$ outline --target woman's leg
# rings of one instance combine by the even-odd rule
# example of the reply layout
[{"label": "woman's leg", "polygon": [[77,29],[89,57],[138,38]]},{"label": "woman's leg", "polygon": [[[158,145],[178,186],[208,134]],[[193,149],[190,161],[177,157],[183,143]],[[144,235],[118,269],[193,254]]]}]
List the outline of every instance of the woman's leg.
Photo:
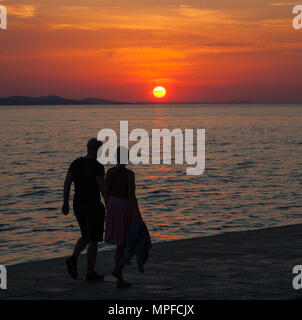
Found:
[{"label": "woman's leg", "polygon": [[124,258],[125,250],[125,246],[123,245],[119,245],[121,246],[117,246],[115,254],[115,266],[114,273],[117,277],[118,278],[122,279],[123,277],[123,270],[125,265]]}]

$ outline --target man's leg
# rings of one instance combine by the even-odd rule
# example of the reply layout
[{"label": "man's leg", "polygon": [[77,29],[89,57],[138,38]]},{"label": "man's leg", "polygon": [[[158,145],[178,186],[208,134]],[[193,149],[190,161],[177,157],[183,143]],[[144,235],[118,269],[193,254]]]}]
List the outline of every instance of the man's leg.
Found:
[{"label": "man's leg", "polygon": [[73,254],[72,256],[77,258],[86,247],[88,243],[88,240],[86,240],[82,237],[80,238],[79,238],[76,244],[74,249]]},{"label": "man's leg", "polygon": [[101,203],[91,203],[87,209],[86,214],[86,219],[87,235],[89,240],[87,254],[87,271],[86,282],[98,282],[104,280],[104,275],[98,275],[95,269],[98,251],[98,242],[102,240],[102,236],[104,229],[104,215],[101,213],[105,213],[100,209],[105,209]]},{"label": "man's leg", "polygon": [[96,261],[97,259],[97,255],[98,243],[95,241],[90,241],[88,245],[87,256],[87,270],[86,281],[89,282],[99,282],[104,280],[104,275],[98,275],[95,270]]},{"label": "man's leg", "polygon": [[95,268],[97,256],[97,251],[98,247],[97,242],[91,241],[90,241],[88,245],[87,256],[87,274],[91,274],[95,272]]},{"label": "man's leg", "polygon": [[80,238],[79,238],[75,246],[72,256],[68,259],[66,260],[66,264],[69,275],[73,278],[76,279],[78,278],[77,265],[77,260],[82,251],[85,249],[88,243],[89,242],[82,237]]}]

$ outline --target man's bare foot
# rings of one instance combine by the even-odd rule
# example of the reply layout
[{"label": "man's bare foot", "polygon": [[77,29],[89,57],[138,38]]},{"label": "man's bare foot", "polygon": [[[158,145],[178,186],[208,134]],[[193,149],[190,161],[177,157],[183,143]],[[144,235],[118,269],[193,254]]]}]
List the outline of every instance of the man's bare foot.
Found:
[{"label": "man's bare foot", "polygon": [[78,278],[77,267],[77,258],[73,256],[66,260],[66,264],[67,270],[69,274],[73,279],[77,279]]}]

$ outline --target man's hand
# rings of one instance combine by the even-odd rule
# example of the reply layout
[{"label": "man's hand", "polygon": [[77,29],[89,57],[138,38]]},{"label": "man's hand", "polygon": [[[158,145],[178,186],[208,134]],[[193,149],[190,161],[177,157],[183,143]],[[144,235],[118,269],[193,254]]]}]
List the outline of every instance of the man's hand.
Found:
[{"label": "man's hand", "polygon": [[62,214],[67,215],[68,215],[69,211],[69,203],[63,203],[62,210],[61,209],[62,213]]},{"label": "man's hand", "polygon": [[99,189],[103,197],[105,204],[106,209],[107,207],[107,188],[106,181],[104,175],[98,175],[97,177],[96,175],[96,180],[99,187]]},{"label": "man's hand", "polygon": [[73,181],[73,177],[71,171],[69,170],[66,175],[65,181],[64,184],[63,201],[63,205],[61,210],[62,214],[67,215],[68,215],[69,211],[69,198],[71,185]]}]

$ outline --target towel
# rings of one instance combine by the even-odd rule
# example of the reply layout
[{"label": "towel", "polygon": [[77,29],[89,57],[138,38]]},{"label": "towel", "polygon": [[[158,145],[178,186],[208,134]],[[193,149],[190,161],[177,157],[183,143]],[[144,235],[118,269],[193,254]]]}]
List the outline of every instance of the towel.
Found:
[{"label": "towel", "polygon": [[136,255],[137,265],[138,270],[142,273],[144,272],[144,265],[149,257],[149,251],[152,247],[150,235],[147,227],[144,222],[138,222],[131,227],[128,232],[126,240],[125,255],[125,265],[131,265],[131,259],[134,254]]}]

